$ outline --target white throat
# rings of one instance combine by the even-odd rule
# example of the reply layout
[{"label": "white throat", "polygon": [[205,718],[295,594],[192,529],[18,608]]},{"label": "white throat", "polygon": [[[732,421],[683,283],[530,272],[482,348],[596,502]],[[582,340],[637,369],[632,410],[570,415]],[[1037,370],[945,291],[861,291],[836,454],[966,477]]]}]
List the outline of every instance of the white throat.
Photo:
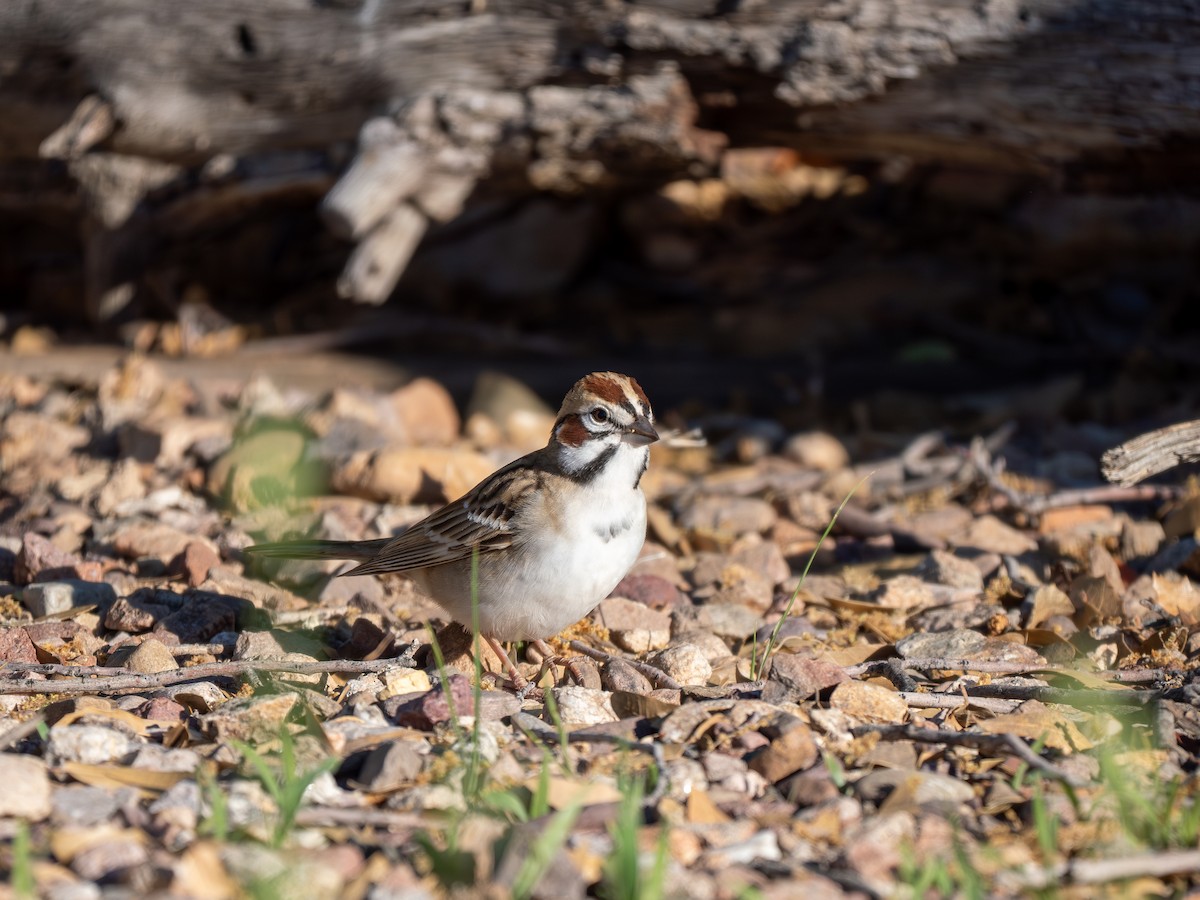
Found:
[{"label": "white throat", "polygon": [[636,446],[621,440],[619,435],[613,434],[604,437],[587,440],[577,447],[564,444],[558,446],[559,459],[565,474],[579,482],[589,489],[603,492],[635,489],[648,462],[649,448],[645,446]]}]

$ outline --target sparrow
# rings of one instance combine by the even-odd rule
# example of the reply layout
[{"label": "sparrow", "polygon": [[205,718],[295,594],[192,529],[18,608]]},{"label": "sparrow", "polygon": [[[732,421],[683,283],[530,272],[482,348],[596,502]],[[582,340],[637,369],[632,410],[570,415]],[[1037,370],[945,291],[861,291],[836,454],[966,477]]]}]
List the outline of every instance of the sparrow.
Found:
[{"label": "sparrow", "polygon": [[503,662],[515,687],[527,684],[500,645],[501,641],[533,641],[547,658],[550,652],[541,642],[585,617],[608,595],[635,564],[646,533],[646,502],[640,484],[649,462],[649,445],[659,439],[650,402],[634,378],[613,372],[595,372],[580,379],[565,396],[546,446],[502,467],[462,496],[437,510],[396,537],[361,541],[306,540],[259,544],[246,549],[262,557],[363,560],[344,575],[404,573],[454,621],[472,628],[472,584],[474,580],[480,634]]}]

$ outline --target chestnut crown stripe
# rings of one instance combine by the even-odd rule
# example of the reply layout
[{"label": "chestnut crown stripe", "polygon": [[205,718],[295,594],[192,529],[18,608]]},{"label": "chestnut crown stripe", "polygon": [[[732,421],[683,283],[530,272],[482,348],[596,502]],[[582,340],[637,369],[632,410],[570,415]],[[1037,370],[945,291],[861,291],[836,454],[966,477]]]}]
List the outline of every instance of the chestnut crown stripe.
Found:
[{"label": "chestnut crown stripe", "polygon": [[650,414],[650,406],[648,398],[638,382],[631,377],[611,372],[603,372],[587,375],[577,383],[571,394],[578,396],[589,395],[608,403],[622,406],[635,416],[645,416]]}]

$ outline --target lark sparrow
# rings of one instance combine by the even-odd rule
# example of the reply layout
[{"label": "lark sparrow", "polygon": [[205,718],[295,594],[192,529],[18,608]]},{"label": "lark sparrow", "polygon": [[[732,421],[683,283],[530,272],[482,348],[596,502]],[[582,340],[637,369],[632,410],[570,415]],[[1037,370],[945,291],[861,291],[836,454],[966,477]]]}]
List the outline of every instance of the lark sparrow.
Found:
[{"label": "lark sparrow", "polygon": [[601,371],[580,379],[565,396],[546,446],[501,468],[460,498],[439,509],[395,538],[346,542],[316,540],[261,544],[248,548],[251,553],[269,557],[365,560],[346,575],[404,572],[454,620],[469,627],[472,621],[472,556],[478,550],[477,587],[479,631],[515,675],[516,670],[497,642],[517,640],[539,641],[556,634],[584,617],[605,598],[632,567],[642,546],[646,528],[646,502],[639,484],[648,464],[649,445],[659,439],[647,395],[632,377]]}]

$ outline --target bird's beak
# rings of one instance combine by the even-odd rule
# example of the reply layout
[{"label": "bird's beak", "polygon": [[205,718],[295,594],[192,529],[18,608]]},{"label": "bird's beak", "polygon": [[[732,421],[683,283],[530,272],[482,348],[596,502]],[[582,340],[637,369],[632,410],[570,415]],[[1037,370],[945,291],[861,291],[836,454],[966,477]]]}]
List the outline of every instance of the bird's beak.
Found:
[{"label": "bird's beak", "polygon": [[626,429],[622,438],[623,442],[636,446],[644,446],[659,440],[659,435],[647,417],[640,417]]}]

